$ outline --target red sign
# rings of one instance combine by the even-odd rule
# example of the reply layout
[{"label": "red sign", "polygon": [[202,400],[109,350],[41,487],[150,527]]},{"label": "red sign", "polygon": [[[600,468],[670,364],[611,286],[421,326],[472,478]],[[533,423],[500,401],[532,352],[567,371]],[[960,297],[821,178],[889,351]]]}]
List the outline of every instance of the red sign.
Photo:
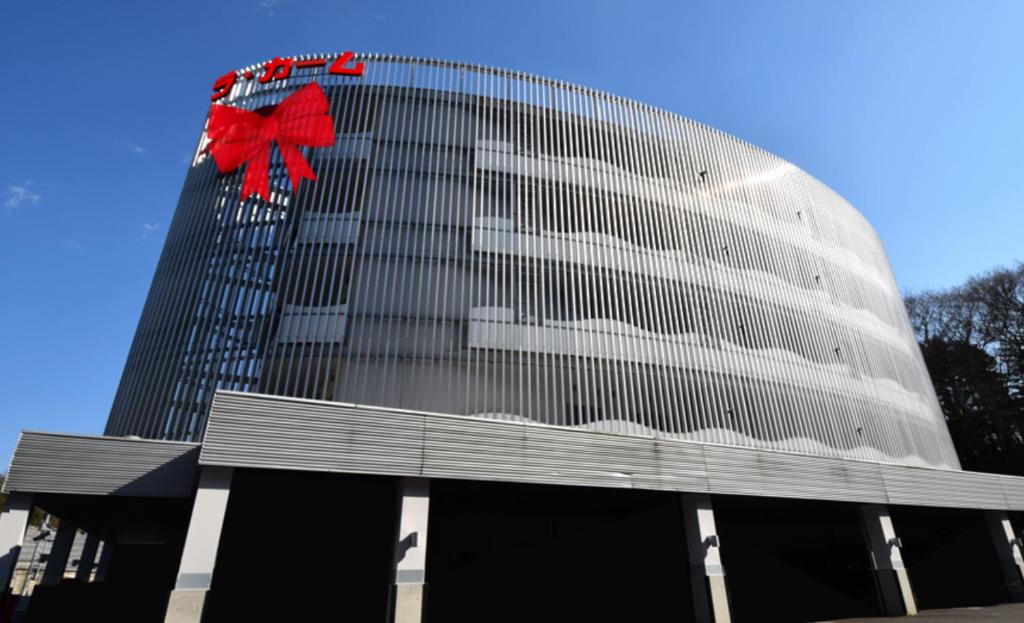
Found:
[{"label": "red sign", "polygon": [[[264,64],[264,72],[258,76],[258,80],[262,85],[274,81],[289,78],[293,70],[299,70],[326,66],[329,58],[319,58],[298,61],[290,58],[275,57],[274,59]],[[338,55],[328,69],[328,73],[332,75],[359,76],[364,75],[364,64],[360,62],[350,65],[355,56],[354,52],[348,51]],[[211,101],[216,101],[226,96],[240,77],[246,80],[251,80],[257,77],[251,70],[240,74],[234,71],[227,73],[216,80],[212,87],[214,92],[211,96]]]},{"label": "red sign", "polygon": [[272,144],[276,141],[293,188],[296,192],[302,179],[317,180],[314,172],[298,147],[325,147],[333,145],[335,138],[333,119],[329,113],[329,103],[319,84],[312,82],[293,93],[275,106],[252,111],[230,106],[214,104],[211,108],[207,135],[210,141],[207,149],[214,159],[221,173],[227,173],[247,164],[240,197],[241,202],[254,193],[266,200],[270,200],[269,183],[269,170]]}]

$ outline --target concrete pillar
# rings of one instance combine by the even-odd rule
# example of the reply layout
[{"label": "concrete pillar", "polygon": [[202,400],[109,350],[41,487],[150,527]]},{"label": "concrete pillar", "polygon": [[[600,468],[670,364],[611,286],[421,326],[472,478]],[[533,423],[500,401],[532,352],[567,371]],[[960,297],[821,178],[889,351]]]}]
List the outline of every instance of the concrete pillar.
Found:
[{"label": "concrete pillar", "polygon": [[100,538],[97,533],[87,533],[76,571],[75,579],[79,582],[89,582],[99,544]]},{"label": "concrete pillar", "polygon": [[1014,535],[1013,528],[1009,519],[1004,511],[986,511],[986,519],[990,529],[1010,597],[1013,601],[1024,601],[1024,560],[1020,545],[1020,540]]},{"label": "concrete pillar", "polygon": [[422,478],[404,478],[399,481],[398,510],[399,519],[393,563],[390,623],[419,623],[423,617],[427,544],[427,531],[429,515],[429,480]]},{"label": "concrete pillar", "polygon": [[170,596],[164,623],[200,623],[204,605],[211,584],[230,491],[230,485],[233,472],[232,468],[218,467],[203,467],[200,477],[175,586]]},{"label": "concrete pillar", "polygon": [[682,501],[687,550],[689,558],[690,580],[697,623],[729,623],[731,618],[726,588],[725,573],[721,562],[719,538],[716,531],[713,510],[710,496],[706,494],[683,494]]},{"label": "concrete pillar", "polygon": [[9,494],[0,517],[0,604],[4,601],[9,589],[32,509],[32,494],[20,492],[14,492]]},{"label": "concrete pillar", "polygon": [[114,550],[114,544],[108,540],[102,542],[102,547],[96,569],[96,572],[94,580],[96,582],[105,582]]},{"label": "concrete pillar", "polygon": [[879,504],[864,504],[860,508],[877,583],[881,596],[884,613],[891,616],[917,615],[917,608],[907,572],[902,560],[900,548],[901,544],[896,535],[887,506]]},{"label": "concrete pillar", "polygon": [[61,518],[53,543],[51,547],[40,584],[44,586],[52,586],[61,584],[68,560],[77,531],[77,527],[75,523],[65,518]]}]

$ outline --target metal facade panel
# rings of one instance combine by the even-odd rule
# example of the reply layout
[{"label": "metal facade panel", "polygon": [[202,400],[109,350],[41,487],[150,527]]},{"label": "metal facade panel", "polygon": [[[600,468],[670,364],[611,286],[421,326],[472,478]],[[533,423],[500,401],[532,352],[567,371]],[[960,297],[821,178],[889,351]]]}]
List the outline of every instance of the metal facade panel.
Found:
[{"label": "metal facade panel", "polygon": [[337,138],[333,146],[303,151],[317,178],[293,189],[277,149],[272,151],[269,200],[240,197],[244,170],[221,175],[207,153],[205,131],[200,137],[111,411],[107,434],[190,440],[201,439],[213,393],[222,389],[592,430],[896,464],[956,468],[958,463],[881,243],[866,220],[842,198],[794,165],[717,130],[644,104],[520,72],[426,59],[360,54],[364,76],[337,76],[312,68],[269,83],[240,79],[220,103],[251,110],[277,104],[313,80],[326,92]]},{"label": "metal facade panel", "polygon": [[889,503],[893,504],[908,505],[972,508],[1006,509],[1009,505],[1001,482],[1006,476],[948,470],[929,470],[917,468],[898,468],[894,466],[880,466]]},{"label": "metal facade panel", "polygon": [[595,486],[694,491],[707,491],[707,484],[700,448],[685,446],[648,437],[631,437],[602,432],[567,430],[563,428],[527,425],[525,459],[568,484]]},{"label": "metal facade panel", "polygon": [[420,473],[423,460],[422,451],[426,420],[420,415],[393,411],[361,409],[348,405],[219,393],[211,409],[219,415],[207,429],[200,455],[201,464],[261,468],[399,475],[415,475]]},{"label": "metal facade panel", "polygon": [[107,495],[153,497],[187,497],[191,495],[199,449],[196,444],[133,439],[44,433],[25,431],[20,436],[4,486],[4,492],[17,491],[82,495]]},{"label": "metal facade panel", "polygon": [[867,502],[886,502],[885,494],[878,466],[871,463],[792,454],[750,450],[708,445],[704,449],[713,492],[759,496]]},{"label": "metal facade panel", "polygon": [[673,490],[688,492],[710,492],[710,486],[704,453],[703,445],[671,440],[653,439],[653,452],[656,460],[654,473],[640,473],[633,475],[632,479],[635,487],[640,489]]},{"label": "metal facade panel", "polygon": [[427,415],[423,476],[463,478],[587,486],[621,487],[693,491],[707,491],[707,483],[700,446],[676,444],[648,438],[632,438],[588,431],[577,431],[513,422],[502,422],[482,419]]},{"label": "metal facade panel", "polygon": [[518,424],[501,422],[482,431],[482,425],[491,423],[468,418],[425,417],[425,425],[423,475],[429,477],[524,481],[524,460],[525,428]]},{"label": "metal facade panel", "polygon": [[544,426],[528,422],[458,416],[220,391],[215,399],[199,463],[257,468],[292,469],[583,486],[614,487],[835,501],[1024,510],[1024,478],[957,471],[907,467],[685,441]]},{"label": "metal facade panel", "polygon": [[1008,508],[1016,510],[1024,510],[1024,478],[1009,476],[1001,476],[999,478],[1007,504]]}]

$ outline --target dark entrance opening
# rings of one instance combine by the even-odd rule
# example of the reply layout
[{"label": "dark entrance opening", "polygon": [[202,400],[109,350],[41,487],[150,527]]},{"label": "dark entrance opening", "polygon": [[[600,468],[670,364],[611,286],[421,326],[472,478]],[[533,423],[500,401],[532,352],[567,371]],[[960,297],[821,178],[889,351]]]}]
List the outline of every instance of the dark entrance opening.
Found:
[{"label": "dark entrance opening", "polygon": [[713,498],[717,531],[721,540],[721,552],[734,622],[799,622],[851,617],[882,615],[876,583],[866,539],[858,508],[852,504],[730,496]]},{"label": "dark entrance opening", "polygon": [[235,470],[204,623],[233,623],[237,621],[383,621],[386,613],[392,543],[395,527],[396,489],[393,479],[358,476],[279,471]]},{"label": "dark entrance opening", "polygon": [[902,555],[919,608],[924,609],[990,605],[1008,601],[1009,597],[993,541],[983,511],[972,510],[890,506],[890,510],[896,533],[902,541]]},{"label": "dark entrance opening", "polygon": [[81,529],[100,536],[113,553],[104,581],[82,583],[67,580],[55,586],[37,586],[32,594],[25,618],[26,623],[45,623],[53,621],[100,620],[111,623],[158,623],[163,621],[167,599],[174,584],[183,545],[191,501],[187,499],[142,498],[114,496],[83,496],[45,494],[37,496],[36,504],[50,513],[73,522]]},{"label": "dark entrance opening", "polygon": [[682,513],[679,494],[571,487],[451,481],[432,482],[427,573],[426,620],[430,623],[524,622],[693,621]]}]

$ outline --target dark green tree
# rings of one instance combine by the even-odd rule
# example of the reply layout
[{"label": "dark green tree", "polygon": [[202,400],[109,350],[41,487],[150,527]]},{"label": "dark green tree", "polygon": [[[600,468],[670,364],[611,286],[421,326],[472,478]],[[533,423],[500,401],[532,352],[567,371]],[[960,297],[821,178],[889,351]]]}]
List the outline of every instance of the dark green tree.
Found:
[{"label": "dark green tree", "polygon": [[965,342],[951,342],[938,338],[931,338],[920,345],[963,468],[969,470],[1024,475],[1024,439],[1021,428],[1021,404],[1009,393],[1006,376],[999,371],[996,359],[981,348]]},{"label": "dark green tree", "polygon": [[963,467],[970,470],[1024,475],[1024,263],[1015,267],[997,269],[969,279],[963,285],[943,290],[907,295],[906,300],[908,312]]}]

